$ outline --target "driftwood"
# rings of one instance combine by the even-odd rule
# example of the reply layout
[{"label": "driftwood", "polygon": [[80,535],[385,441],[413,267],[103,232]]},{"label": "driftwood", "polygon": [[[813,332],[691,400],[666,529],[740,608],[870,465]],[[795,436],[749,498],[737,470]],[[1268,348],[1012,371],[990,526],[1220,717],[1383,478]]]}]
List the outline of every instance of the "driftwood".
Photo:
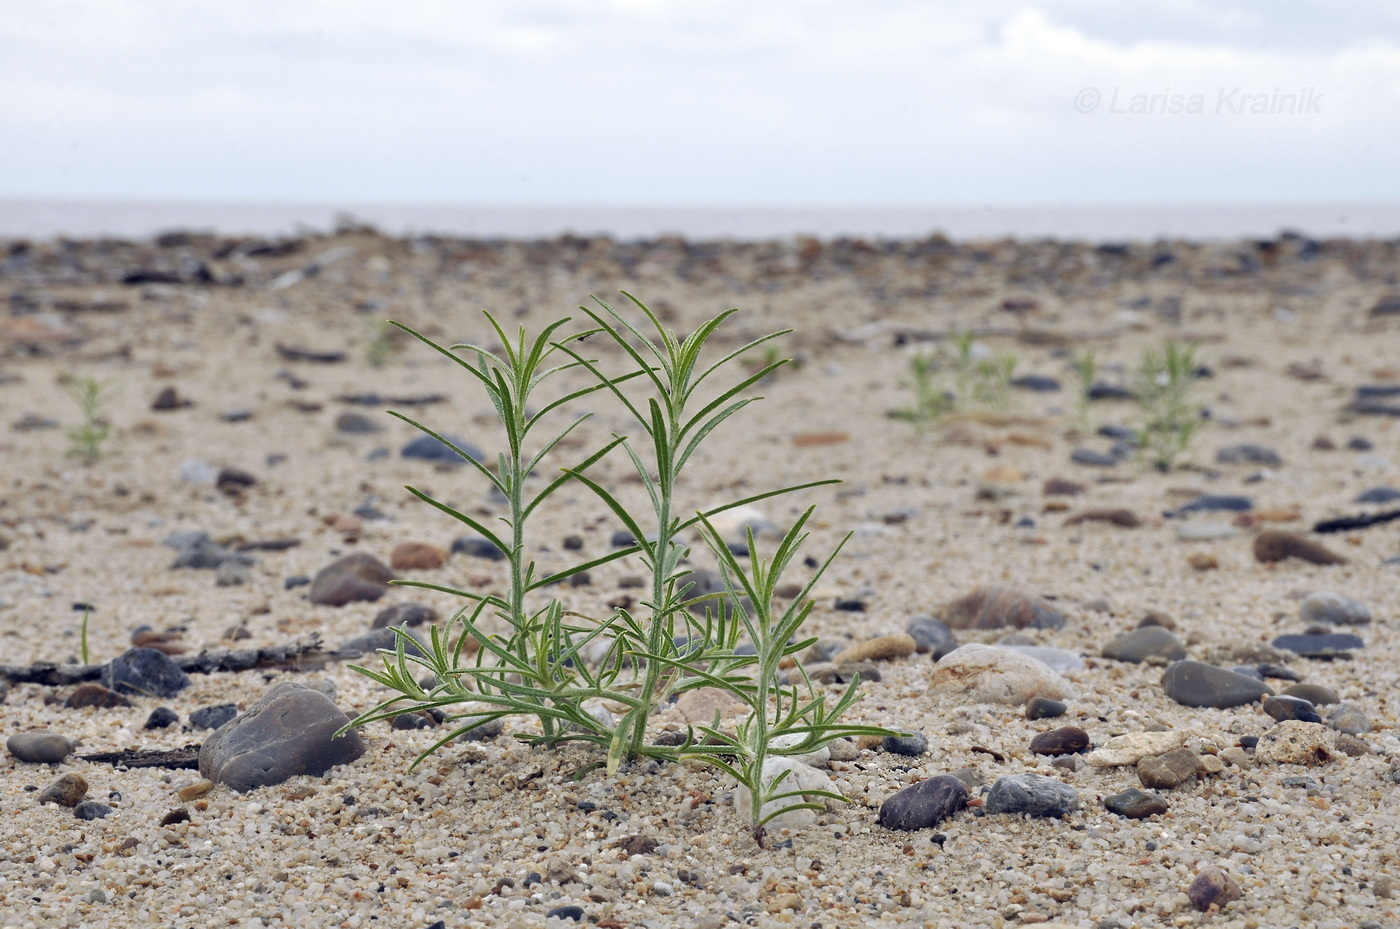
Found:
[{"label": "driftwood", "polygon": [[166,750],[150,750],[130,749],[114,752],[103,752],[79,755],[85,761],[110,764],[118,767],[138,768],[198,769],[200,751],[203,744],[191,744],[178,749]]},{"label": "driftwood", "polygon": [[[301,640],[291,643],[261,648],[209,650],[193,656],[173,656],[172,661],[187,673],[235,672],[268,668],[310,669],[321,666],[327,662],[358,658],[362,653],[358,651],[351,653],[324,650],[318,634],[314,633]],[[50,686],[64,686],[101,679],[106,665],[59,665],[49,662],[37,662],[27,666],[0,665],[0,679],[15,683],[32,683]]]}]

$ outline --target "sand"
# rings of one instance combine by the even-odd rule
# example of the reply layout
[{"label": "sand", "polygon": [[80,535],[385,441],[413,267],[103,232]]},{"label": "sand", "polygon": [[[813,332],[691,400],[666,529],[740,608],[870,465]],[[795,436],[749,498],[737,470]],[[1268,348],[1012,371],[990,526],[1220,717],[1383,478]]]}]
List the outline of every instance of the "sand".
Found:
[{"label": "sand", "polygon": [[[596,293],[620,307],[619,288],[638,294],[680,331],[737,305],[724,345],[786,327],[782,350],[796,359],[696,455],[682,493],[691,510],[787,483],[832,477],[844,482],[761,505],[778,525],[817,505],[808,553],[822,558],[848,532],[854,535],[820,586],[809,634],[855,641],[892,633],[982,584],[1007,584],[1050,599],[1069,619],[1063,630],[1026,630],[1027,640],[1085,655],[1065,718],[1027,722],[1019,708],[928,695],[934,665],[927,654],[882,662],[853,719],[924,732],[933,749],[917,759],[870,750],[827,771],[852,801],[760,851],[732,806],[733,783],[711,771],[643,762],[609,778],[590,749],[534,750],[505,738],[446,748],[411,773],[406,766],[436,735],[369,725],[366,754],[352,765],[241,795],[220,787],[189,803],[176,796],[196,771],[117,768],[76,758],[50,768],[0,758],[0,926],[536,926],[552,907],[575,905],[601,926],[880,925],[1285,926],[1395,926],[1397,710],[1400,522],[1317,539],[1349,558],[1343,566],[1256,562],[1250,540],[1261,526],[1305,532],[1316,520],[1379,509],[1350,502],[1370,486],[1400,486],[1400,432],[1393,418],[1346,413],[1354,386],[1400,380],[1400,319],[1369,312],[1392,288],[1397,246],[1378,242],[1158,243],[1111,252],[1080,243],[614,243],[604,240],[503,243],[391,239],[355,229],[294,239],[287,247],[186,235],[157,243],[83,242],[0,248],[10,311],[0,324],[0,664],[77,661],[84,602],[92,663],[120,655],[139,626],[177,630],[188,649],[278,645],[316,634],[332,646],[365,632],[383,606],[414,600],[450,615],[453,598],[395,587],[378,603],[315,607],[283,583],[355,550],[384,559],[403,541],[448,547],[461,528],[402,489],[409,483],[460,506],[497,514],[480,476],[399,457],[413,428],[340,396],[445,394],[446,401],[403,411],[497,453],[501,440],[488,405],[464,374],[423,346],[387,336],[381,320],[399,319],[445,341],[489,339],[482,308],[511,326],[541,327]],[[1097,658],[1104,644],[1154,610],[1172,615],[1191,658],[1234,664],[1281,633],[1302,631],[1298,603],[1318,589],[1360,599],[1375,615],[1350,661],[1287,660],[1307,681],[1328,685],[1370,718],[1365,753],[1314,767],[1244,762],[1165,793],[1170,812],[1138,822],[1108,813],[1100,798],[1138,784],[1132,768],[1056,768],[1027,749],[1034,734],[1064,723],[1083,727],[1097,745],[1126,732],[1187,729],[1197,750],[1223,753],[1274,724],[1257,706],[1191,710],[1163,695],[1160,667]],[[1081,435],[1070,354],[1092,347],[1107,381],[1128,384],[1144,350],[1171,340],[1194,344],[1212,376],[1197,383],[1210,418],[1169,474],[1129,460],[1109,469],[1071,464],[1074,447],[1110,448],[1110,440]],[[352,716],[383,699],[378,687],[337,662],[312,670],[205,674],[170,701],[135,696],[129,709],[64,708],[68,689],[17,683],[0,706],[0,733],[47,727],[81,741],[80,753],[192,745],[208,733],[141,728],[154,706],[248,705],[276,680],[329,679]],[[900,786],[972,766],[986,783],[1019,772],[1055,776],[1080,792],[1080,810],[1060,820],[959,813],[933,830],[894,833],[875,824],[877,806]],[[909,355],[936,351],[967,330],[991,353],[1015,355],[1015,373],[1058,377],[1061,392],[1012,391],[1009,407],[975,403],[921,429],[885,414],[910,405]],[[212,571],[172,570],[165,536],[185,529],[227,540],[300,539],[286,552],[259,552],[247,584],[218,588]],[[581,534],[586,555],[604,554],[617,521],[582,488],[568,488],[532,529],[544,570],[568,563],[562,537]],[[1165,513],[1203,492],[1250,495],[1255,515],[1226,539],[1183,543]],[[103,382],[112,432],[96,465],[65,458],[78,410],[61,385],[76,376]],[[35,796],[70,770],[115,811],[89,823]],[[1244,894],[1219,913],[1199,914],[1184,892],[1205,867],[1227,869]],[[501,564],[457,555],[415,579],[499,590]],[[558,591],[570,608],[599,614],[636,564],[595,569],[591,585]],[[245,470],[257,483],[230,493],[179,477],[189,461]],[[564,455],[579,457],[629,421],[602,401]],[[1216,450],[1247,441],[1276,450],[1282,465],[1217,464]],[[352,543],[323,520],[368,504],[379,511]],[[1143,524],[1062,523],[1086,507],[1129,508]],[[1087,425],[1140,423],[1133,403],[1092,403]],[[633,505],[643,493],[616,456],[596,471]],[[348,409],[378,419],[382,433],[347,436],[334,423]],[[1087,485],[1078,498],[1046,497],[1041,484],[1058,475]],[[287,360],[277,346],[346,354],[338,364]],[[153,412],[152,401],[168,386],[191,405]],[[654,850],[631,857],[618,844],[635,835],[656,840]],[[183,807],[191,820],[162,827],[164,814]],[[1192,568],[1190,556],[1213,556],[1214,570]]]}]

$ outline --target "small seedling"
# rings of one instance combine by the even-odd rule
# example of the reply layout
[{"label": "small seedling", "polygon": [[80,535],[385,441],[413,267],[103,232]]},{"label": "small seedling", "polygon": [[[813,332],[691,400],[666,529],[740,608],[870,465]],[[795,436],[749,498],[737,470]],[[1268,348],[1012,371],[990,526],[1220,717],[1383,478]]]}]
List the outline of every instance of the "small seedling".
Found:
[{"label": "small seedling", "polygon": [[1091,395],[1098,376],[1098,366],[1095,351],[1088,349],[1073,358],[1072,363],[1076,376],[1078,389],[1075,412],[1075,427],[1079,434],[1086,436],[1092,434],[1094,429],[1091,407],[1092,400]]},{"label": "small seedling", "polygon": [[91,377],[70,378],[64,387],[78,407],[82,422],[67,432],[69,447],[66,453],[68,457],[77,459],[85,465],[92,465],[99,461],[104,453],[104,445],[110,434],[110,425],[102,415],[106,403],[105,388],[102,383]]},{"label": "small seedling", "polygon": [[1187,449],[1202,423],[1199,406],[1191,401],[1197,366],[1195,347],[1169,341],[1159,350],[1145,349],[1139,374],[1137,396],[1145,416],[1141,430],[1141,454],[1146,462],[1161,471],[1169,471]]},{"label": "small seedling", "polygon": [[919,353],[910,356],[908,385],[913,394],[913,404],[909,407],[887,412],[890,417],[904,420],[921,429],[948,414],[953,409],[953,397],[943,389],[937,377],[938,365],[934,355]]},{"label": "small seedling", "polygon": [[91,609],[91,605],[84,605],[84,609],[82,621],[80,629],[80,651],[81,663],[85,666],[90,664],[89,646],[88,642],[89,624]]}]

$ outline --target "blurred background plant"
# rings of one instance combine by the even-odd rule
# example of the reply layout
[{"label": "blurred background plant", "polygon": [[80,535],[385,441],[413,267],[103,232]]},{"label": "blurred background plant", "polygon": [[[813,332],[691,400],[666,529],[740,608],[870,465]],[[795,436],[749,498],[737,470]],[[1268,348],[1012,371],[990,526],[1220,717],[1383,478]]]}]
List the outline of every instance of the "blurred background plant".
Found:
[{"label": "blurred background plant", "polygon": [[1142,460],[1161,471],[1169,471],[1187,450],[1203,423],[1200,405],[1192,400],[1197,372],[1196,346],[1180,344],[1169,339],[1160,349],[1148,348],[1144,350],[1137,380],[1136,396],[1144,416],[1139,432]]},{"label": "blurred background plant", "polygon": [[69,443],[67,456],[78,460],[85,465],[93,465],[101,459],[105,452],[104,446],[111,433],[111,426],[103,415],[107,402],[108,386],[90,376],[68,377],[63,387],[78,407],[80,422],[66,433]]}]

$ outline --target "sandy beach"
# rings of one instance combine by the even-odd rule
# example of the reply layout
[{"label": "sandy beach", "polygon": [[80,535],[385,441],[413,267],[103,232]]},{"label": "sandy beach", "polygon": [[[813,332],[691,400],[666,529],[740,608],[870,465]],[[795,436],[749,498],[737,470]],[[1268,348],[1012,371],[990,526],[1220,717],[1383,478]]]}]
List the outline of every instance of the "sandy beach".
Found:
[{"label": "sandy beach", "polygon": [[[590,748],[532,749],[509,737],[449,745],[411,773],[407,765],[442,732],[370,724],[355,762],[251,791],[179,792],[201,779],[193,768],[116,766],[81,755],[198,746],[211,732],[191,726],[192,711],[229,702],[244,711],[279,681],[314,682],[354,717],[386,694],[340,659],[199,674],[172,698],[126,694],[126,706],[67,706],[77,684],[11,681],[0,705],[0,737],[47,729],[78,744],[59,764],[0,757],[0,926],[542,926],[575,917],[598,927],[794,926],[1385,927],[1399,925],[1400,520],[1323,534],[1317,523],[1400,508],[1364,492],[1399,487],[1400,302],[1395,279],[1400,243],[1282,237],[1255,242],[863,241],[698,242],[567,237],[535,242],[392,238],[353,227],[273,241],[177,233],[152,241],[0,242],[0,665],[80,664],[85,604],[91,666],[155,640],[186,654],[320,642],[326,652],[366,633],[386,606],[421,603],[446,619],[461,605],[449,595],[393,586],[375,602],[315,605],[295,583],[354,551],[386,562],[404,542],[449,551],[463,528],[405,491],[409,484],[487,520],[501,514],[480,474],[401,455],[418,432],[384,412],[393,408],[497,455],[502,439],[486,397],[447,360],[384,325],[396,319],[440,341],[491,341],[481,310],[536,330],[597,295],[621,310],[629,291],[681,334],[728,307],[738,307],[716,349],[783,328],[784,367],[696,454],[681,492],[688,512],[786,484],[834,478],[843,482],[759,504],[778,528],[816,505],[807,552],[819,559],[852,534],[820,586],[805,634],[850,643],[899,633],[980,587],[1006,585],[1053,606],[1060,628],[956,629],[958,643],[1035,645],[1073,653],[1064,716],[1027,720],[1023,701],[990,704],[934,685],[935,659],[924,651],[878,662],[851,719],[924,734],[931,748],[914,757],[862,746],[824,770],[849,800],[758,849],[733,805],[733,782],[712,770],[644,761],[609,777]],[[1256,758],[1277,723],[1257,701],[1227,708],[1184,706],[1164,690],[1165,659],[1132,662],[1103,657],[1105,645],[1161,613],[1191,660],[1224,667],[1272,665],[1265,685],[1322,684],[1366,723],[1308,723],[1322,751],[1300,764]],[[1102,384],[1132,389],[1144,352],[1171,343],[1197,347],[1192,401],[1207,413],[1173,470],[1155,470],[1099,427],[1140,428],[1145,414],[1132,399],[1081,401],[1073,360],[1092,349]],[[1209,765],[1160,796],[1167,810],[1136,820],[1109,811],[1103,799],[1141,785],[1135,767],[1032,753],[1032,738],[1063,725],[1081,728],[1096,748],[1123,734],[1171,732]],[[940,389],[952,389],[955,344],[970,332],[978,354],[1056,382],[988,398],[960,397],[947,414],[919,425],[887,414],[911,406],[911,357],[941,358]],[[583,487],[569,486],[531,528],[541,570],[576,562],[564,537],[580,536],[583,557],[607,554],[618,520]],[[970,803],[932,828],[901,832],[876,824],[879,806],[900,788],[955,771],[970,785]],[[1319,625],[1299,611],[1319,591],[1358,601],[1371,618],[1322,630],[1363,640],[1328,657],[1306,657],[1271,644]],[[1000,777],[1049,777],[1073,789],[1078,807],[1057,817],[986,812],[985,800]],[[588,584],[553,590],[571,611],[604,615],[642,567],[625,561],[591,570]],[[399,577],[490,592],[506,583],[502,563],[460,553]],[[96,380],[110,432],[93,464],[68,456],[80,414],[66,386]],[[194,531],[247,556],[246,572],[174,568],[170,536]],[[1292,532],[1342,557],[1334,564],[1258,558],[1259,533]],[[68,772],[111,812],[88,822],[38,795]],[[580,456],[633,424],[602,400],[565,453]],[[1228,873],[1240,896],[1205,912],[1187,894],[1200,872]],[[595,472],[631,505],[644,499],[624,457],[612,455]],[[1244,508],[1177,513],[1204,495],[1248,497]],[[160,705],[179,715],[174,726],[145,728]],[[658,731],[684,722],[672,707],[655,716]],[[1047,494],[1051,478],[1080,489]]]}]

